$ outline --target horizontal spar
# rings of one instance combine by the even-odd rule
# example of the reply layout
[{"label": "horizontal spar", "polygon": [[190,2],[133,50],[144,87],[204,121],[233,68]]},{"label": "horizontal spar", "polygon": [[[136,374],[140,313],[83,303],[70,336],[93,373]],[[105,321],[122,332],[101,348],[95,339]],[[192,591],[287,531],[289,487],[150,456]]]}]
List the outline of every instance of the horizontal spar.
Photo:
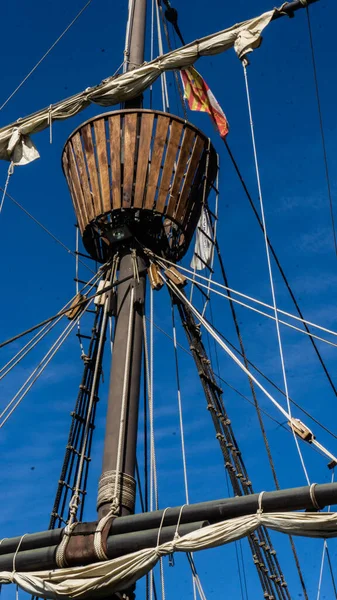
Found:
[{"label": "horizontal spar", "polygon": [[[298,510],[316,510],[315,500],[320,509],[337,504],[337,483],[316,485],[311,492],[308,486],[275,491],[271,492],[265,492],[263,496],[263,508],[265,512],[286,512]],[[184,506],[181,516],[181,523],[189,523],[204,520],[213,523],[249,514],[253,514],[257,511],[259,494],[253,494],[249,496],[215,500]],[[164,510],[137,514],[114,519],[110,531],[110,535],[116,535],[151,529],[159,528]],[[63,528],[25,535],[20,546],[20,551],[58,545],[61,540],[63,533]],[[22,536],[4,539],[0,544],[0,555],[8,554],[16,551]],[[178,521],[181,506],[166,509],[164,524],[166,527],[175,525]],[[93,521],[91,530],[95,531],[97,523]]]},{"label": "horizontal spar", "polygon": [[[21,551],[21,547],[16,556],[14,552],[0,556],[0,571],[12,571],[15,556],[15,570],[19,572],[29,572],[54,569],[57,569],[56,557],[57,545],[44,547]],[[147,548],[152,548],[157,546],[158,538],[158,528],[117,535],[109,535],[107,543],[107,558],[111,559]],[[203,527],[209,525],[208,521],[202,521],[193,523],[183,524],[179,526],[179,535],[184,536]],[[160,544],[172,541],[176,532],[177,526],[162,527],[160,534]],[[79,551],[76,557],[72,557],[71,566],[82,565],[93,561],[83,558],[86,549],[79,547]],[[85,537],[81,539],[85,541]]]},{"label": "horizontal spar", "polygon": [[[273,20],[275,20],[285,15],[286,14],[290,16],[297,10],[305,8],[305,5],[304,0],[294,0],[294,1],[286,3],[282,6],[282,10],[276,11],[272,19]],[[312,4],[320,0],[307,0],[307,5],[308,5]]]}]

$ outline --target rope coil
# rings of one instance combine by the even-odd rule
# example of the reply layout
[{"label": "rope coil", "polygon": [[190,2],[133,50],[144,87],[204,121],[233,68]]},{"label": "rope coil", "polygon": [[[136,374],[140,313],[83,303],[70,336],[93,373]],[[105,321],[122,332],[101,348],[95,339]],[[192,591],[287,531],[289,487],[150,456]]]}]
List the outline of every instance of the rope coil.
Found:
[{"label": "rope coil", "polygon": [[134,512],[136,492],[136,482],[133,477],[125,473],[118,473],[118,478],[116,478],[116,470],[111,470],[102,474],[99,481],[99,488],[97,500],[97,510],[104,504],[110,503],[112,504],[110,515],[115,513],[115,511],[119,512],[120,507],[126,507],[130,512]]}]

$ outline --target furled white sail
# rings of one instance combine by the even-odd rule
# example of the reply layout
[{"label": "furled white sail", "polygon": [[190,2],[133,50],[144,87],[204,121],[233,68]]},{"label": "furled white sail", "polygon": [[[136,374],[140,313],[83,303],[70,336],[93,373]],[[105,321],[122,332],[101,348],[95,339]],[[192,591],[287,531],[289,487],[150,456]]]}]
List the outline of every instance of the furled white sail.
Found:
[{"label": "furled white sail", "polygon": [[185,68],[195,63],[199,57],[219,54],[233,47],[240,59],[261,44],[261,32],[270,22],[276,9],[254,18],[235,25],[218,33],[212,34],[166,54],[158,57],[154,60],[126,73],[106,79],[100,84],[95,86],[19,120],[12,124],[0,129],[0,159],[11,160],[12,156],[9,150],[9,142],[15,130],[18,129],[19,133],[17,145],[27,142],[27,136],[46,129],[53,122],[70,118],[86,108],[91,102],[104,106],[111,106],[131,99],[139,95],[157,79],[163,71]]},{"label": "furled white sail", "polygon": [[51,571],[31,572],[0,572],[0,583],[15,583],[30,594],[43,598],[49,598],[57,600],[64,600],[68,598],[78,598],[83,600],[87,598],[105,598],[118,591],[127,589],[154,567],[160,557],[177,552],[193,552],[222,545],[239,539],[251,533],[258,527],[262,525],[271,529],[288,534],[317,538],[328,538],[337,537],[337,513],[275,513],[265,514],[259,511],[255,514],[243,516],[207,526],[181,537],[176,535],[174,540],[159,545],[155,548],[144,549],[118,558],[81,567],[64,568]]}]

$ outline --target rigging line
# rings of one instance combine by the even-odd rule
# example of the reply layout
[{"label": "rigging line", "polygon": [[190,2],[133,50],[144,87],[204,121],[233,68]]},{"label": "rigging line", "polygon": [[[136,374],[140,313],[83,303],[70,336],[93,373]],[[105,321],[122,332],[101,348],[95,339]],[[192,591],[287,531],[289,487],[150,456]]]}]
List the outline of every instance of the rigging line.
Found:
[{"label": "rigging line", "polygon": [[[276,321],[275,317],[257,309],[234,298],[229,295],[231,294],[223,294],[217,290],[213,289],[210,284],[206,285],[201,283],[200,282],[196,283],[193,278],[186,276],[186,278],[190,283],[198,288],[204,288],[226,299],[231,303],[236,303],[255,312],[272,320]],[[303,334],[307,335],[334,347],[337,347],[337,344],[310,332],[305,331],[289,323],[279,319],[279,323],[297,331]],[[330,334],[337,336],[337,332],[326,330]],[[158,263],[163,269],[165,266],[159,260]],[[318,328],[324,330],[321,326],[315,325]],[[187,269],[180,267],[182,271],[183,270],[187,271]],[[217,284],[221,287],[226,287],[219,284]]]},{"label": "rigging line", "polygon": [[[17,393],[4,409],[0,415],[0,420],[7,411],[7,414],[0,424],[1,429],[27,394],[55,355],[59,349],[68,337],[76,325],[76,321],[66,326],[66,327],[62,333],[29,377]],[[30,382],[19,398],[18,396],[30,380]],[[8,410],[17,397],[18,399],[9,412]],[[39,367],[41,371],[38,371]],[[83,311],[87,309],[83,309]]]},{"label": "rigging line", "polygon": [[[186,279],[199,288],[200,287],[204,288],[228,300],[231,304],[236,303],[255,312],[272,320],[276,321],[275,317],[257,309],[234,298],[229,295],[223,294],[209,286],[207,286],[199,282],[198,283],[194,282],[192,278],[186,276]],[[337,344],[326,339],[316,335],[312,333],[308,333],[302,329],[299,328],[289,323],[279,319],[279,323],[297,331],[301,333],[314,338],[327,344],[332,346],[337,347]],[[337,336],[337,333],[333,332],[333,335]],[[316,326],[320,329],[322,327]]]},{"label": "rigging line", "polygon": [[50,325],[46,325],[43,330],[39,331],[37,335],[34,336],[34,342],[31,346],[30,342],[26,345],[30,345],[21,355],[21,356],[16,359],[2,374],[2,371],[7,368],[8,362],[1,370],[0,381],[31,351],[59,322],[62,318],[62,315]]},{"label": "rigging line", "polygon": [[[214,329],[210,324],[193,305],[189,302],[187,298],[179,289],[176,285],[169,280],[166,280],[162,274],[160,274],[162,279],[169,289],[181,300],[183,304],[187,305],[203,326],[214,338],[224,350],[240,368],[240,369],[248,375],[266,396],[283,415],[289,420],[292,419],[290,415],[275,399],[263,386],[247,368],[244,365],[230,349],[221,339]],[[326,451],[329,456],[332,455]]]},{"label": "rigging line", "polygon": [[[241,567],[240,562],[238,550],[238,541],[235,541],[234,543],[237,565],[241,594],[241,599],[243,600],[248,600],[248,595],[246,579],[242,549],[241,545]],[[229,482],[229,478],[227,469],[225,469],[225,475],[227,490],[227,497],[230,498],[231,494]],[[242,582],[242,578],[241,569],[244,573],[245,593],[245,599],[244,598],[244,590]],[[240,542],[241,544],[241,539]]]},{"label": "rigging line", "polygon": [[133,26],[134,20],[135,0],[129,0],[128,7],[128,15],[126,32],[125,41],[124,53],[123,70],[124,74],[128,69],[130,54],[130,44]]},{"label": "rigging line", "polygon": [[[279,480],[277,476],[275,465],[264,423],[261,413],[261,409],[257,397],[254,384],[252,380],[249,377],[248,380],[251,391],[256,412],[264,442],[270,467],[274,481],[276,489],[280,490]],[[230,302],[230,306],[233,320],[245,366],[249,371],[249,366],[240,328],[234,304]],[[309,600],[305,583],[293,537],[289,534],[289,540],[301,585],[305,600]],[[215,244],[219,263],[225,285],[228,289],[229,282],[222,258],[217,240],[215,240]],[[231,293],[227,291],[229,298]]]},{"label": "rigging line", "polygon": [[5,197],[6,196],[9,183],[11,177],[14,171],[14,166],[13,162],[10,162],[10,164],[8,168],[7,176],[4,188],[0,188],[3,192],[0,204],[0,215],[1,213],[3,208]]},{"label": "rigging line", "polygon": [[336,583],[332,567],[332,563],[331,561],[329,549],[328,545],[326,545],[326,553],[328,561],[328,564],[331,576],[334,592],[335,597],[337,600],[337,592]]},{"label": "rigging line", "polygon": [[188,487],[187,468],[186,459],[184,430],[182,408],[180,382],[179,365],[177,347],[176,326],[175,322],[174,307],[173,301],[171,304],[172,327],[173,341],[174,350],[175,370],[176,374],[177,394],[178,406],[179,422],[180,430],[181,446],[183,466],[184,479],[185,495],[185,500],[186,504],[189,504],[189,494]]},{"label": "rigging line", "polygon": [[[263,225],[260,217],[240,170],[227,141],[224,140],[225,145],[229,156],[232,163],[241,183],[244,191],[255,216],[263,233]],[[303,319],[304,327],[309,333],[310,331],[304,320],[304,317],[281,264],[275,250],[270,241],[268,235],[267,238],[269,247],[279,271],[288,291],[290,296],[299,315]],[[315,341],[312,337],[309,337],[316,354],[333,391],[337,397],[337,389],[331,377]]]},{"label": "rigging line", "polygon": [[[332,432],[332,431],[319,421],[310,413],[295,401],[291,397],[290,399],[291,403],[304,413],[308,417],[320,427],[327,433],[337,440],[337,435]],[[284,395],[284,391],[280,388],[267,376],[251,361],[247,357],[248,364],[252,367],[269,383],[283,395]],[[233,344],[213,325],[214,330],[236,353],[242,357],[240,350]],[[222,378],[219,373],[215,373],[216,377],[221,381],[230,387],[249,402],[252,402]],[[154,324],[154,327],[172,341],[172,337],[165,331],[156,324]],[[188,355],[192,356],[191,352],[178,342],[177,343],[178,347],[182,349]],[[271,415],[261,408],[261,411],[272,419],[275,420]],[[277,420],[276,422],[281,425]]]},{"label": "rigging line", "polygon": [[[76,296],[78,296],[79,292],[79,235],[79,227],[77,222],[75,228],[76,232],[75,233],[75,254],[76,256],[75,261],[75,286]],[[77,323],[77,335],[81,352],[81,356],[85,355],[84,347],[82,342],[81,333],[80,322],[80,318],[78,318]]]},{"label": "rigging line", "polygon": [[[172,331],[173,337],[174,355],[176,376],[178,409],[181,445],[184,478],[185,496],[185,501],[188,506],[189,502],[189,494],[186,457],[185,444],[185,440],[182,405],[181,395],[180,380],[179,366],[177,346],[176,328],[174,310],[174,304],[171,300]],[[188,559],[192,570],[192,579],[194,598],[196,595],[196,586],[201,597],[206,599],[199,577],[197,573],[194,561],[193,553],[189,553]]]},{"label": "rigging line", "polygon": [[[8,368],[16,359],[15,364],[10,367],[5,374],[0,377],[0,381],[16,364],[22,360],[22,359],[38,342],[34,343],[26,352],[26,349],[44,332],[45,332],[48,327],[47,323],[43,328],[20,349],[0,370],[0,376],[7,367]],[[68,308],[69,310],[69,306],[75,298],[77,296],[73,296],[64,306],[61,310]],[[82,291],[97,278],[96,274],[81,290]],[[87,292],[88,293],[95,286],[95,281]],[[20,358],[18,357],[24,352],[23,356]],[[55,325],[56,324],[59,320],[55,321]],[[40,339],[42,339],[43,335]],[[50,329],[47,330],[50,331]]]},{"label": "rigging line", "polygon": [[[106,326],[108,317],[110,294],[106,294],[104,306],[104,313],[100,331],[100,334],[93,375],[91,390],[89,401],[86,413],[86,418],[84,431],[82,441],[82,445],[79,464],[77,468],[77,476],[73,494],[70,503],[70,518],[68,524],[69,527],[75,521],[79,504],[81,484],[86,451],[90,430],[92,413],[95,402],[96,390],[96,383],[100,375],[102,359],[104,349],[106,330]],[[115,271],[111,267],[111,280]]]},{"label": "rigging line", "polygon": [[[248,595],[245,568],[242,551],[241,541],[240,540],[241,558],[241,567],[240,562],[238,547],[239,543],[235,541],[235,551],[240,584],[241,596],[242,600],[244,600],[244,589],[245,591],[245,596],[246,600],[248,600]],[[223,380],[220,376],[220,366],[218,352],[218,346],[216,342],[213,337],[214,350],[215,352],[215,358],[217,369],[219,374],[218,379]],[[210,319],[213,327],[214,322],[213,311],[211,302],[209,302]],[[228,497],[230,497],[229,478],[227,469],[225,469],[226,482],[227,484]],[[243,574],[244,586],[243,588],[242,576]],[[208,338],[211,335],[207,332]],[[213,253],[213,260],[214,258],[214,251]],[[254,405],[252,401],[249,402]]]},{"label": "rigging line", "polygon": [[[220,288],[230,292],[267,308],[274,310],[274,307],[271,305],[234,289],[225,285],[221,284],[210,277],[206,277],[179,264],[179,269],[187,273],[188,273],[194,277],[198,277],[203,280],[208,284],[212,284]],[[300,318],[277,307],[277,312],[300,322],[305,326],[305,324],[310,325],[314,327],[332,335],[337,336],[337,332],[329,329],[310,321],[305,320],[304,318]],[[158,259],[164,262],[174,266],[176,264],[167,259],[153,255]],[[203,287],[208,289],[208,286],[204,285]],[[249,308],[253,308],[247,305],[243,305]],[[308,335],[312,335],[309,330]],[[202,285],[200,281],[198,285]],[[228,296],[223,296],[226,298]],[[237,302],[237,300],[233,300]]]},{"label": "rigging line", "polygon": [[[164,71],[161,75],[162,99],[163,111],[169,112],[169,103],[167,85],[167,81],[166,74]],[[156,13],[157,29],[158,41],[159,55],[163,55],[164,53],[163,47],[161,27],[159,13],[159,9],[158,2],[156,2]]]},{"label": "rigging line", "polygon": [[[185,104],[181,80],[177,70],[173,70],[176,90],[178,93],[183,113],[185,121],[187,119],[187,109]],[[172,45],[169,32],[163,11],[162,4],[161,2],[159,8],[161,18],[163,25],[165,35],[169,51],[172,51]]]},{"label": "rigging line", "polygon": [[332,229],[335,253],[337,257],[337,239],[332,196],[331,183],[328,163],[326,142],[323,123],[322,108],[321,103],[316,61],[312,30],[310,17],[309,6],[306,6],[307,21],[312,62],[314,80],[317,104],[318,115],[322,146],[323,155],[327,188],[329,202],[330,214]]},{"label": "rigging line", "polygon": [[[326,554],[327,556],[329,569],[333,586],[334,590],[335,598],[337,598],[337,593],[336,584],[331,562],[329,548],[326,540]],[[335,477],[335,470],[334,468],[332,472],[331,483],[335,482],[334,481]],[[329,513],[331,509],[329,505],[328,510]]]},{"label": "rigging line", "polygon": [[[144,358],[147,386],[149,423],[150,435],[150,511],[153,510],[155,495],[156,507],[158,506],[157,479],[156,474],[156,463],[155,444],[153,420],[153,397],[152,393],[153,379],[153,354],[152,350],[153,338],[153,294],[151,294],[152,287],[150,289],[150,317],[149,321],[150,325],[150,353],[148,348],[146,319],[145,310],[143,313],[143,326],[144,348]],[[149,598],[152,600],[154,593],[154,577],[153,570],[151,570],[150,575]]]},{"label": "rigging line", "polygon": [[[76,254],[70,249],[59,239],[51,232],[26,209],[16,200],[3,188],[0,185],[0,191],[3,191],[8,198],[21,210],[32,220],[40,227],[56,242],[66,250],[68,254],[71,254],[76,259]],[[78,261],[90,271],[95,274],[95,273],[85,262],[78,258]]]},{"label": "rigging line", "polygon": [[[24,331],[19,334],[0,343],[0,348],[1,348],[13,342],[27,334],[58,318],[58,317],[67,313],[69,309],[63,309],[51,317]],[[133,275],[130,275],[122,279],[120,279],[101,290],[97,291],[91,296],[87,296],[73,305],[73,308],[81,306],[83,304],[85,304],[96,297],[106,293],[112,289],[125,282],[133,278]],[[100,271],[106,267],[106,265],[102,265],[99,270]],[[102,271],[101,277],[103,273]]]},{"label": "rigging line", "polygon": [[264,234],[266,254],[267,259],[271,291],[275,316],[276,330],[278,341],[279,350],[284,386],[284,390],[286,395],[287,409],[290,416],[290,422],[293,433],[294,440],[307,483],[310,485],[310,481],[304,460],[296,434],[292,422],[291,404],[289,399],[288,384],[284,358],[283,346],[281,337],[279,319],[277,310],[277,306],[272,269],[265,217],[264,206],[260,176],[257,152],[252,112],[249,85],[248,81],[247,66],[245,59],[242,62],[246,89],[248,109],[250,124],[253,150],[255,167],[260,207]]},{"label": "rigging line", "polygon": [[[254,407],[254,402],[246,396],[229,383],[218,373],[214,372],[215,377]],[[267,411],[264,408],[260,407],[261,412],[271,420],[284,429],[287,433],[292,434],[291,430],[284,425],[284,423],[280,422]],[[323,425],[315,419],[311,414],[306,411],[299,405],[292,400],[291,401],[294,405],[301,410],[310,418],[316,422],[319,426],[336,439],[337,439],[337,436],[331,432]],[[162,329],[154,322],[154,327],[172,341],[174,340],[169,334]],[[178,342],[177,341],[177,346],[187,354],[192,357],[193,357],[192,353]],[[313,446],[313,448],[318,454],[326,456],[326,454],[319,450],[317,447]],[[240,352],[225,338],[228,344],[230,345],[242,356]],[[253,364],[247,359],[249,364],[255,368]],[[262,372],[257,369],[260,374],[265,377]],[[213,326],[215,331],[219,333],[217,329]]]},{"label": "rigging line", "polygon": [[3,410],[0,414],[0,420],[12,405],[20,394],[38,371],[40,367],[44,364],[44,362],[48,357],[58,343],[71,327],[72,323],[69,323],[64,329],[60,335],[48,351],[43,357],[40,361],[37,366],[32,372],[31,374],[17,392],[12,399]]},{"label": "rigging line", "polygon": [[[323,576],[323,572],[325,560],[325,556],[327,555],[330,568],[330,573],[332,580],[333,586],[334,588],[335,598],[337,598],[335,582],[334,575],[332,570],[330,558],[327,541],[328,540],[324,539],[323,546],[321,562],[320,569],[318,587],[316,600],[319,600],[321,595],[321,588]],[[334,469],[332,472],[331,483],[335,482],[334,481]],[[326,511],[330,512],[330,505]]]},{"label": "rigging line", "polygon": [[53,49],[75,23],[90,4],[91,4],[92,0],[88,0],[87,2],[81,9],[74,18],[68,25],[58,38],[57,38],[49,48],[30,71],[24,78],[21,82],[13,91],[3,103],[0,107],[0,112],[4,108],[13,97],[24,84]]}]

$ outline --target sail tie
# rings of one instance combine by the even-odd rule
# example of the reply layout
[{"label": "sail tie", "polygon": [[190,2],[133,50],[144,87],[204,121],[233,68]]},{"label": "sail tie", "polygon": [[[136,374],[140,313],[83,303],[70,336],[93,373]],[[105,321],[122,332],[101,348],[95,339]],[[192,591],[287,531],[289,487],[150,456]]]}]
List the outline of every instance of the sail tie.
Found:
[{"label": "sail tie", "polygon": [[258,497],[258,508],[256,514],[258,522],[260,525],[263,512],[262,501],[265,491],[261,491]]},{"label": "sail tie", "polygon": [[[21,537],[15,552],[13,558],[13,564],[11,578],[12,576],[11,582],[14,583],[14,579],[16,571],[16,558],[24,538],[27,534],[23,534]],[[2,539],[0,543],[2,543],[3,540]],[[17,590],[18,592],[18,587]],[[6,537],[5,539],[7,539]]]},{"label": "sail tie", "polygon": [[160,547],[160,538],[166,513],[167,511],[170,507],[166,507],[163,512],[163,513],[158,531],[157,542],[156,548],[155,549],[155,553],[158,558],[161,558],[165,553]]},{"label": "sail tie", "polygon": [[9,183],[10,178],[14,171],[14,165],[13,161],[11,161],[9,166],[6,180],[5,185],[3,189],[3,194],[1,199],[0,208],[0,214],[1,214],[5,198],[6,194],[7,194],[7,190]]},{"label": "sail tie", "polygon": [[315,494],[315,486],[317,485],[316,483],[312,483],[310,486],[309,491],[311,500],[314,507],[316,509],[320,512],[321,508],[317,501]]}]

